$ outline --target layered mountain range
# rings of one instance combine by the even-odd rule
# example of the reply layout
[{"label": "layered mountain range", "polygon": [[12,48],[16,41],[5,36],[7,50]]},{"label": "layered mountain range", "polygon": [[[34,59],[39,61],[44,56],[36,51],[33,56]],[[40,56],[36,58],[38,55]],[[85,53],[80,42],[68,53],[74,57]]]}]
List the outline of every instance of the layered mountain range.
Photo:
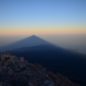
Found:
[{"label": "layered mountain range", "polygon": [[1,47],[0,49],[1,53],[9,53],[13,55],[15,55],[19,57],[23,57],[28,61],[35,64],[39,64],[45,67],[46,68],[48,69],[46,70],[53,71],[54,73],[58,72],[67,77],[71,80],[82,85],[82,86],[86,86],[86,69],[85,71],[86,65],[86,55],[81,54],[67,50],[58,46],[56,46],[48,42],[43,39],[42,39],[39,37],[35,36],[31,36],[31,37],[26,38],[22,40],[16,42],[7,46]]}]

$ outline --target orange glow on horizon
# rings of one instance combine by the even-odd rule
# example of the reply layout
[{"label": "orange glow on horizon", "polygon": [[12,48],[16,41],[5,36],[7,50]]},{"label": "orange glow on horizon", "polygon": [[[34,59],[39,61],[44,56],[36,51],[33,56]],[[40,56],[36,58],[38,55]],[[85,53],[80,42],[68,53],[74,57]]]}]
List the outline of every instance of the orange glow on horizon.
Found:
[{"label": "orange glow on horizon", "polygon": [[45,28],[47,29],[43,28],[45,29],[41,28],[17,28],[13,29],[15,28],[11,28],[7,29],[9,28],[5,29],[7,28],[0,29],[0,36],[15,36],[28,35],[54,35],[61,34],[59,35],[63,34],[61,35],[66,34],[86,34],[86,30],[84,27],[83,29],[79,28],[77,29],[76,27],[75,29],[73,28],[74,29],[70,28],[66,27],[68,28]]}]

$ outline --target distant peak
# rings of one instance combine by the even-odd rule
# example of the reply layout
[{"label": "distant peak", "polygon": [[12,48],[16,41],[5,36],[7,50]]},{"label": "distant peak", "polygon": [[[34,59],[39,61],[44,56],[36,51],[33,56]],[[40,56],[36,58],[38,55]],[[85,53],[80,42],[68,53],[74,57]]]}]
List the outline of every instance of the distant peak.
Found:
[{"label": "distant peak", "polygon": [[31,35],[33,36],[29,36],[35,38],[40,38],[35,35]]},{"label": "distant peak", "polygon": [[27,38],[35,39],[39,39],[42,40],[39,36],[33,35]]}]

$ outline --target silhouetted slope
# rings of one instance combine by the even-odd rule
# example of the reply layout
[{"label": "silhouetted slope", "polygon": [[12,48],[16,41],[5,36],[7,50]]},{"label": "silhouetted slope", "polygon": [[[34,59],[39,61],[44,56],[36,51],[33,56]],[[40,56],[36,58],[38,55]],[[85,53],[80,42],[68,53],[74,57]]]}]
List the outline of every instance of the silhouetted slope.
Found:
[{"label": "silhouetted slope", "polygon": [[32,36],[31,36],[27,38],[21,40],[11,44],[0,48],[0,51],[12,50],[25,47],[30,47],[37,46],[43,44],[50,44],[48,42],[34,35]]},{"label": "silhouetted slope", "polygon": [[68,79],[59,74],[56,75],[52,73],[47,71],[46,69],[39,65],[34,65],[30,63],[27,62],[23,57],[19,58],[14,56],[7,55],[4,55],[0,56],[0,86],[79,86],[79,85],[72,82]]},{"label": "silhouetted slope", "polygon": [[66,76],[72,80],[76,82],[78,82],[84,85],[85,84],[86,86],[86,69],[85,71],[86,65],[86,56],[81,54],[69,51],[62,48],[58,47],[55,46],[50,43],[46,42],[46,41],[39,38],[40,37],[33,36],[29,38],[27,38],[25,39],[15,43],[9,46],[12,48],[10,50],[8,47],[7,51],[15,55],[19,56],[23,56],[29,61],[33,63],[38,63],[44,66],[48,69],[52,71],[61,73]]},{"label": "silhouetted slope", "polygon": [[[48,69],[52,71],[61,73],[66,76],[70,78],[72,80],[76,82],[78,82],[82,84],[86,84],[86,69],[85,71],[86,65],[86,60],[85,56],[80,54],[69,51],[58,47],[58,48],[54,46],[48,45],[39,45],[41,46],[29,47],[23,48],[15,50],[10,53],[12,53],[18,56],[23,56],[28,60],[33,63],[38,63],[44,66]],[[28,58],[29,57],[31,58]]]}]

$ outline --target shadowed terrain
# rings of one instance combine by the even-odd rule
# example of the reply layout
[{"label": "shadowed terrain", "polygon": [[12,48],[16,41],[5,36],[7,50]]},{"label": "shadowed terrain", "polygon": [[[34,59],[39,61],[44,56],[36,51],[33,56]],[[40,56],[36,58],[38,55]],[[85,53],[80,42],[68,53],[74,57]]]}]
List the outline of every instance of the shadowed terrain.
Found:
[{"label": "shadowed terrain", "polygon": [[40,64],[47,68],[49,71],[58,72],[65,76],[66,76],[71,80],[75,82],[79,83],[83,86],[85,86],[86,84],[86,69],[85,71],[86,65],[86,56],[78,53],[72,52],[68,50],[66,50],[60,47],[56,46],[55,46],[52,44],[36,36],[32,36],[30,37],[25,39],[17,42],[8,46],[5,47],[0,50],[6,52],[4,53],[8,52],[12,54],[20,57],[25,57],[23,58],[28,59],[26,60],[32,63],[39,64]]},{"label": "shadowed terrain", "polygon": [[47,71],[45,67],[44,69],[41,65],[32,64],[30,63],[22,57],[19,58],[15,56],[9,55],[1,55],[0,58],[0,86],[79,86],[79,85],[72,82],[68,79],[67,78],[62,76],[63,75],[58,74],[56,75],[51,72]]}]

